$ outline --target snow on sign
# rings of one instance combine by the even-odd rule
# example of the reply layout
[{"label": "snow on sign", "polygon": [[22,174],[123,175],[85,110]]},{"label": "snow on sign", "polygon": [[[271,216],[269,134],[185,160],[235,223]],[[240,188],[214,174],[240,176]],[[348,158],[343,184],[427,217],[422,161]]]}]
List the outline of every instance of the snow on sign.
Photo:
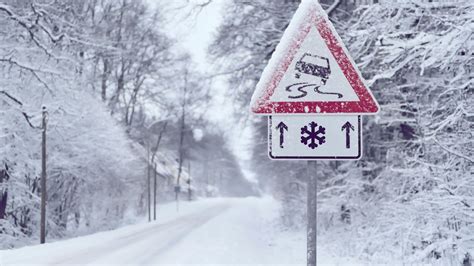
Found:
[{"label": "snow on sign", "polygon": [[277,114],[307,114],[311,113],[318,114],[364,114],[377,113],[379,109],[378,105],[368,88],[364,84],[361,76],[338,35],[323,9],[316,0],[304,0],[299,7],[263,74],[252,99],[251,108],[253,113],[266,115]]},{"label": "snow on sign", "polygon": [[280,160],[294,159],[299,160],[356,160],[360,158],[362,153],[361,150],[361,116],[350,115],[332,116],[269,116],[269,155],[271,159]]}]

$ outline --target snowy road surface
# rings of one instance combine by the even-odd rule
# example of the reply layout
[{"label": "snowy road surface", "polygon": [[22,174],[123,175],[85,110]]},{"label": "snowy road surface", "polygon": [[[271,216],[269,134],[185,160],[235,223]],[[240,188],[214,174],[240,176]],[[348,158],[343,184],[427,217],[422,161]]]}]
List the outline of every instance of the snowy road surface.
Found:
[{"label": "snowy road surface", "polygon": [[[191,203],[181,202],[179,214],[174,203],[158,206],[158,221],[151,223],[144,222],[114,230],[77,238],[12,250],[0,251],[0,266],[17,265],[249,265],[296,265],[301,266],[306,265],[305,260],[306,245],[304,232],[282,232],[277,225],[279,205],[273,198],[260,198],[203,200]],[[320,251],[318,245],[318,265],[358,265],[350,260],[334,259],[338,256],[327,257],[327,252]]]},{"label": "snowy road surface", "polygon": [[294,246],[294,241],[286,242],[278,245],[272,230],[274,221],[278,206],[272,198],[257,199],[252,197],[247,199],[223,199],[207,200],[191,203],[182,203],[178,214],[173,203],[158,208],[159,221],[152,223],[142,223],[115,230],[48,244],[32,246],[8,251],[0,251],[0,265],[110,265],[191,265],[305,265],[305,242],[297,241],[299,247]]}]

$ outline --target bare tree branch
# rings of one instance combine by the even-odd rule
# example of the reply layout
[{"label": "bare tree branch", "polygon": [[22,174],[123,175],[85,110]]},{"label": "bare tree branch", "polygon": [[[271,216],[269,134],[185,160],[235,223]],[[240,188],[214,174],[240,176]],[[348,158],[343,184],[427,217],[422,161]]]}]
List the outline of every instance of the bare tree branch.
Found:
[{"label": "bare tree branch", "polygon": [[[2,90],[1,92],[0,90],[0,94],[2,94],[4,95],[11,100],[22,107],[23,105],[23,103],[15,97],[10,94],[7,92]],[[41,127],[38,127],[33,125],[30,120],[31,116],[29,116],[26,112],[22,111],[20,111],[30,127],[34,129],[41,129]]]},{"label": "bare tree branch", "polygon": [[21,69],[25,70],[31,73],[51,94],[54,94],[52,90],[49,86],[38,74],[38,72],[42,72],[48,74],[60,76],[60,74],[55,72],[38,69],[30,67],[20,63],[17,61],[10,59],[12,58],[8,59],[0,58],[0,62],[6,62],[16,66]]},{"label": "bare tree branch", "polygon": [[329,17],[330,15],[331,17],[332,12],[336,10],[339,5],[341,4],[341,0],[334,0],[333,4],[329,7],[326,11]]}]

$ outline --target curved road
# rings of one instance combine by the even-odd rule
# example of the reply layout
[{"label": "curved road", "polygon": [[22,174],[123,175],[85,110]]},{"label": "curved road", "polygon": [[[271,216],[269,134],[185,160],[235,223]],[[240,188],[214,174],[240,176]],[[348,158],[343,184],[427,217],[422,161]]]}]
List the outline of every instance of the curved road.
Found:
[{"label": "curved road", "polygon": [[[158,207],[159,221],[128,226],[119,229],[47,244],[31,246],[13,250],[0,251],[0,266],[19,265],[187,265],[191,264],[200,265],[305,265],[305,242],[298,240],[279,239],[275,238],[275,222],[279,214],[279,206],[273,198],[248,198],[246,199],[224,199],[204,200],[191,203],[183,202],[177,214],[174,203]],[[303,233],[299,239],[304,239]]]},{"label": "curved road", "polygon": [[168,222],[163,224],[157,224],[139,231],[104,242],[81,251],[76,251],[72,254],[53,260],[49,264],[59,265],[82,264],[80,265],[95,264],[113,264],[120,260],[120,264],[148,265],[154,263],[154,261],[172,248],[190,233],[220,214],[227,209],[230,205],[225,204],[209,208],[200,213],[190,214]]}]

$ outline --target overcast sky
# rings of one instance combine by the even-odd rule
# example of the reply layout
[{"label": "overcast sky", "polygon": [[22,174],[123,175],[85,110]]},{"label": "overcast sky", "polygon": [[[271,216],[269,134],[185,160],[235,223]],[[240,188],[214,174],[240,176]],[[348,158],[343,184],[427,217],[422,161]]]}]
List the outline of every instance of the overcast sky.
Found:
[{"label": "overcast sky", "polygon": [[[167,21],[167,27],[166,31],[169,36],[177,40],[179,46],[184,50],[189,52],[202,72],[209,74],[214,72],[213,66],[209,61],[207,57],[207,48],[212,41],[222,20],[223,6],[231,0],[214,0],[203,9],[196,9],[196,3],[202,3],[209,0],[147,0],[153,5],[159,4],[161,6]],[[228,132],[230,145],[241,161],[246,176],[249,180],[256,181],[252,173],[245,170],[246,161],[251,158],[248,147],[251,143],[250,139],[251,130],[243,124],[238,124],[232,119],[233,115],[232,101],[227,99],[225,94],[227,87],[222,77],[220,80],[215,80],[212,87],[213,97],[212,105],[208,112],[208,119],[218,124]]]},{"label": "overcast sky", "polygon": [[207,48],[212,41],[214,34],[221,22],[221,14],[222,6],[229,0],[214,0],[204,8],[200,9],[196,7],[195,3],[206,2],[203,0],[178,0],[172,1],[166,0],[161,0],[168,20],[168,28],[167,33],[172,37],[178,40],[178,44],[191,53],[196,62],[202,67],[207,68],[207,63],[206,56]]}]

